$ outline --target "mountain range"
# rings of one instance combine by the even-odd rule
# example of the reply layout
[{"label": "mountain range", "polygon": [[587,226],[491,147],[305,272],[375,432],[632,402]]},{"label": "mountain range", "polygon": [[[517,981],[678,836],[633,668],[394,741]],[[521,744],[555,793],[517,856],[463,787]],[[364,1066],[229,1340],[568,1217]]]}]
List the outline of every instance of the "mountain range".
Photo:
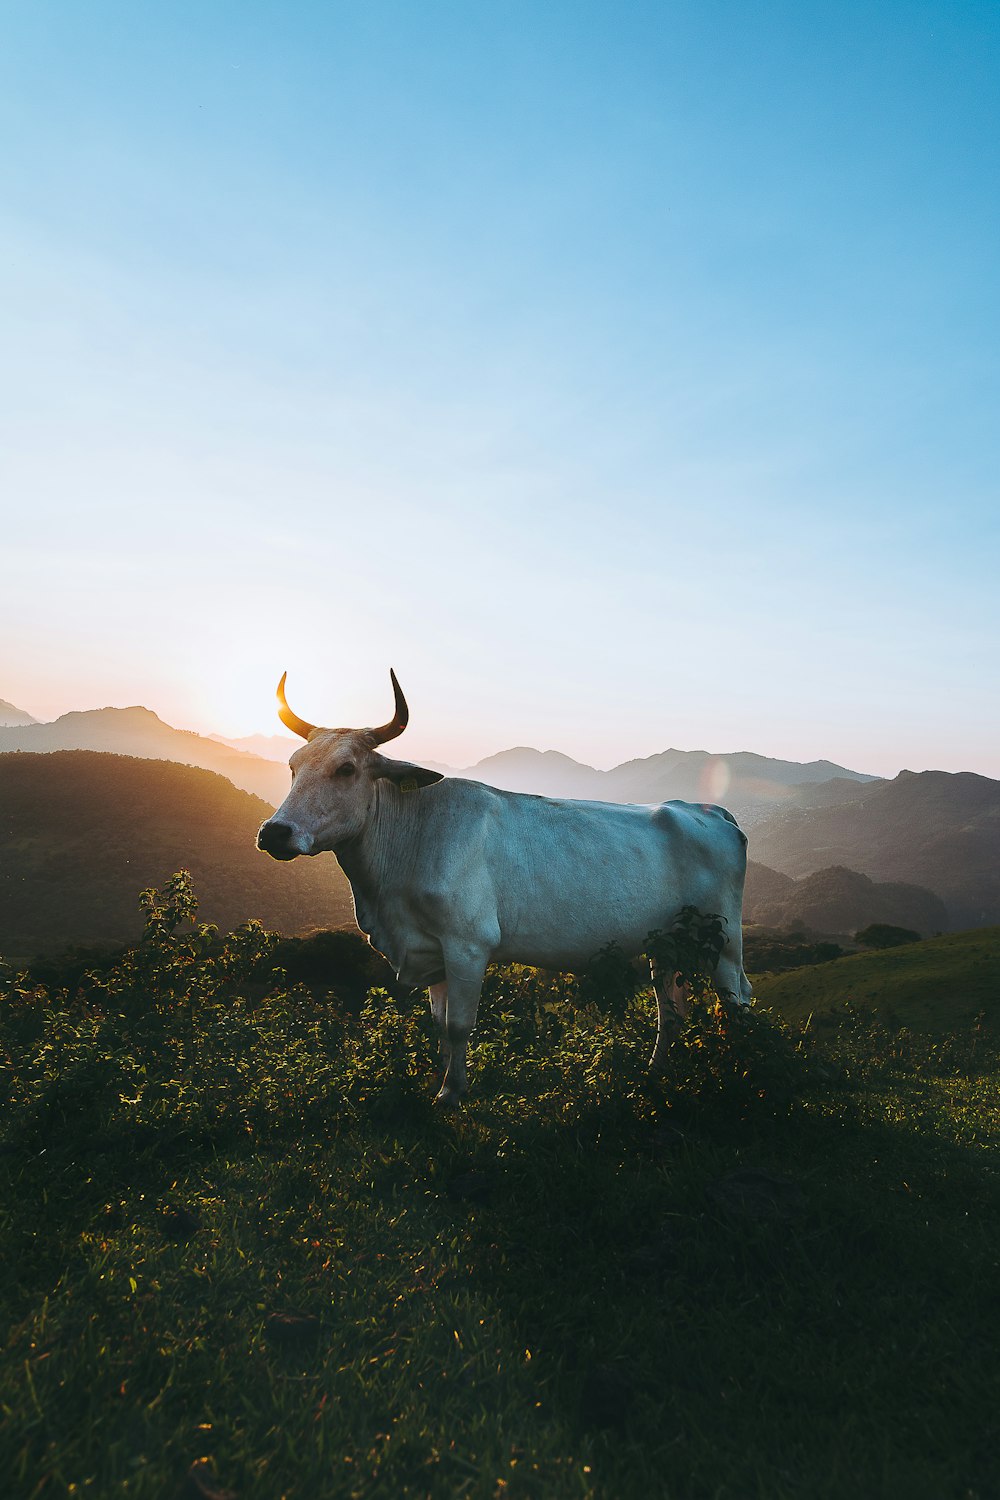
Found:
[{"label": "mountain range", "polygon": [[836,789],[828,793],[835,800],[851,800],[862,786],[878,779],[825,761],[802,763],[771,758],[744,751],[724,754],[670,749],[649,757],[627,761],[604,772],[557,752],[518,747],[487,758],[465,769],[435,766],[449,775],[478,780],[511,791],[623,803],[657,803],[673,799],[719,802],[728,807],[746,830],[785,804],[797,805],[810,788],[819,785]]},{"label": "mountain range", "polygon": [[208,737],[213,741],[239,751],[287,766],[289,758],[300,742],[297,738],[287,734],[264,735],[260,734],[235,738],[231,738],[214,733]]},{"label": "mountain range", "polygon": [[797,879],[833,865],[844,865],[877,881],[912,882],[929,888],[945,903],[951,928],[982,926],[1000,921],[1000,781],[970,773],[902,771],[894,780],[868,785],[856,799],[835,805],[802,805],[783,809],[750,831],[752,857]]},{"label": "mountain range", "polygon": [[[805,805],[820,786],[832,801],[849,800],[875,778],[822,760],[803,764],[744,752],[722,755],[672,749],[602,771],[557,752],[518,747],[489,757],[468,768],[454,768],[435,762],[427,763],[447,775],[479,780],[506,790],[615,802],[718,801],[727,806],[747,830],[781,806]],[[175,729],[147,708],[135,706],[70,712],[50,723],[38,723],[25,714],[21,722],[0,728],[0,751],[43,753],[72,749],[86,749],[176,762],[213,770],[277,807],[290,785],[286,759],[298,742],[284,736],[255,736],[232,740]],[[22,712],[6,704],[11,716]]]},{"label": "mountain range", "polygon": [[[610,801],[716,800],[731,809],[749,836],[751,857],[745,910],[748,921],[781,928],[802,927],[824,933],[845,934],[876,920],[928,932],[1000,921],[1000,783],[971,773],[904,772],[889,782],[821,760],[803,764],[742,752],[726,755],[670,750],[601,771],[559,753],[518,746],[463,769],[435,765],[446,775],[477,779],[508,790]],[[232,837],[234,849],[283,798],[288,785],[288,767],[270,756],[284,756],[297,742],[278,735],[228,741],[174,729],[145,707],[68,713],[50,724],[38,723],[9,703],[0,711],[23,721],[0,728],[0,777],[9,784],[16,750],[33,762],[72,749],[176,763],[213,772],[263,803],[243,815],[244,832]],[[178,850],[198,849],[199,830],[181,817]],[[312,907],[300,912],[295,931],[315,924]],[[104,769],[112,784],[124,774],[118,763]],[[95,770],[87,795],[99,798],[99,775]],[[258,878],[261,862],[252,850],[252,878]]]},{"label": "mountain range", "polygon": [[175,729],[144,706],[68,712],[50,723],[31,722],[0,728],[0,752],[52,753],[63,750],[89,750],[148,759],[166,760],[214,771],[275,807],[284,798],[289,782],[288,768],[196,733]]},{"label": "mountain range", "polygon": [[0,727],[11,727],[28,725],[37,722],[32,716],[6,700],[0,699]]}]

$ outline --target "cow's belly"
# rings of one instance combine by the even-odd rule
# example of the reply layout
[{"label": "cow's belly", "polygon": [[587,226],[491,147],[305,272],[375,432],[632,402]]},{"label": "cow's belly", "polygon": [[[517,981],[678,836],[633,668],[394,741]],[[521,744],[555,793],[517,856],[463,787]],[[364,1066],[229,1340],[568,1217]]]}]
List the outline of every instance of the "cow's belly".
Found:
[{"label": "cow's belly", "polygon": [[618,876],[597,887],[588,882],[559,890],[542,887],[530,903],[520,902],[501,923],[501,939],[496,955],[498,961],[520,962],[558,970],[581,971],[607,944],[614,944],[629,958],[645,950],[650,932],[667,927],[683,904],[700,904],[701,890],[687,891],[679,901],[660,862],[648,861],[648,868],[633,868],[626,877]]},{"label": "cow's belly", "polygon": [[665,919],[651,917],[647,920],[615,924],[604,922],[583,926],[569,926],[557,932],[534,929],[529,925],[521,930],[503,934],[494,956],[496,962],[516,962],[560,971],[581,972],[603,947],[613,943],[629,958],[644,950],[648,934],[656,928],[665,925]]}]

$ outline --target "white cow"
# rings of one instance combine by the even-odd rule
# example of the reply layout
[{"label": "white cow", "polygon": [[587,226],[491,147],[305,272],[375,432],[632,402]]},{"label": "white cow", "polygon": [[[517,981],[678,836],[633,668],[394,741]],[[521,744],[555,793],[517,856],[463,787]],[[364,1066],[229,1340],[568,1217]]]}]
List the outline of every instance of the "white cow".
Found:
[{"label": "white cow", "polygon": [[[286,704],[283,675],[278,688],[279,718],[308,742],[290,757],[293,783],[284,803],[258,832],[257,847],[280,860],[333,851],[351,883],[358,925],[406,984],[429,987],[432,1012],[441,1034],[445,1076],[437,1101],[456,1105],[466,1089],[466,1054],[488,963],[514,961],[562,971],[581,971],[603,946],[614,942],[628,958],[642,952],[651,930],[668,928],[685,905],[725,918],[726,941],[715,972],[716,988],[741,1004],[753,993],[742,967],[742,905],[747,839],[725,809],[675,801],[652,807],[556,799],[508,792],[384,757],[376,747],[403,733],[409,712],[393,671],[396,710],[392,721],[377,729],[325,729],[300,720]],[[655,976],[659,1031],[650,1067],[659,1068],[686,995],[674,975]]]}]

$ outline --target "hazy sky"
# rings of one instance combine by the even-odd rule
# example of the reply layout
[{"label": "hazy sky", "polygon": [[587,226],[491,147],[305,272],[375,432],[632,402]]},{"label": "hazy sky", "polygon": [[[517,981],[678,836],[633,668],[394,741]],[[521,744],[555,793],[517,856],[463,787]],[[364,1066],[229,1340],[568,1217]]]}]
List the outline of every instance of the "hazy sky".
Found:
[{"label": "hazy sky", "polygon": [[143,702],[178,726],[234,733],[274,730],[273,685],[285,667],[296,711],[324,723],[363,724],[389,717],[392,663],[412,704],[408,752],[460,764],[514,743],[556,748],[600,766],[674,746],[833,759],[873,773],[934,766],[999,774],[998,593],[1000,11],[994,0],[589,2],[147,3],[10,0],[0,61],[2,571],[0,695],[44,718],[74,708]]}]

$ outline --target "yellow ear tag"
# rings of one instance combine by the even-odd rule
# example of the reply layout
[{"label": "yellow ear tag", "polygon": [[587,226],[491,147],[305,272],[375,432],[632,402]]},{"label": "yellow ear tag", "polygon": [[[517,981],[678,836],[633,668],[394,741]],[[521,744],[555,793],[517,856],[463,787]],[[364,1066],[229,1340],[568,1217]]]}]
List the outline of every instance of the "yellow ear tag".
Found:
[{"label": "yellow ear tag", "polygon": [[400,791],[406,793],[418,790],[418,781],[414,778],[407,778],[399,782]]}]

